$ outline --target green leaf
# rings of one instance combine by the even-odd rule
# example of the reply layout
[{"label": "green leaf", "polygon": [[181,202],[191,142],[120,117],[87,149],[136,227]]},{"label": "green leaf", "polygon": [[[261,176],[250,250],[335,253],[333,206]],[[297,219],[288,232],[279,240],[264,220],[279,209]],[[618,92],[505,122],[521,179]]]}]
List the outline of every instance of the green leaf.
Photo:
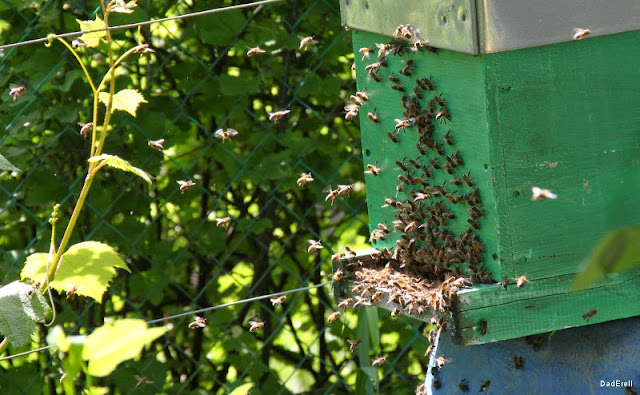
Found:
[{"label": "green leaf", "polygon": [[142,320],[138,319],[124,319],[109,323],[97,329],[88,337],[83,350],[83,358],[88,361],[88,373],[93,376],[102,377],[110,374],[121,362],[135,357],[139,355],[143,347],[162,335],[169,330],[167,327],[154,328],[148,328],[146,323]]},{"label": "green leaf", "polygon": [[142,170],[133,166],[128,162],[114,155],[102,154],[102,155],[89,158],[88,161],[92,163],[101,161],[107,165],[114,168],[135,174],[142,178],[151,185],[152,181],[152,178],[149,174]]},{"label": "green leaf", "polygon": [[50,254],[46,253],[35,253],[27,257],[25,265],[22,270],[20,274],[22,281],[29,279],[38,282],[43,283],[47,280],[45,276],[47,260]]},{"label": "green leaf", "polygon": [[0,334],[8,337],[10,342],[16,347],[21,347],[30,341],[31,335],[35,329],[35,322],[43,323],[46,322],[45,316],[50,310],[50,309],[43,295],[36,290],[30,285],[17,281],[15,281],[1,288],[0,289]]},{"label": "green leaf", "polygon": [[16,167],[7,160],[4,156],[0,155],[0,170],[16,171],[20,172],[21,170]]},{"label": "green leaf", "polygon": [[[148,103],[138,91],[133,89],[124,89],[114,94],[111,110],[112,113],[117,110],[126,111],[136,118],[136,111],[140,103]],[[99,100],[106,106],[109,100],[109,93],[105,92],[99,92]]]},{"label": "green leaf", "polygon": [[116,0],[115,4],[112,6],[110,11],[118,13],[124,13],[128,14],[133,13],[133,8],[137,7],[136,1],[125,2],[124,0]]},{"label": "green leaf", "polygon": [[640,227],[629,227],[612,231],[604,237],[584,262],[582,271],[577,276],[573,285],[573,290],[583,289],[597,281],[607,274],[615,272],[624,272],[640,265]]},{"label": "green leaf", "polygon": [[[106,37],[107,32],[105,30],[103,31],[83,34],[80,38],[86,45],[87,47],[94,48],[98,46],[100,42],[101,38]],[[95,21],[81,21],[77,19],[75,20],[79,23],[81,31],[84,32],[102,29],[107,29],[106,25],[97,15]]]}]

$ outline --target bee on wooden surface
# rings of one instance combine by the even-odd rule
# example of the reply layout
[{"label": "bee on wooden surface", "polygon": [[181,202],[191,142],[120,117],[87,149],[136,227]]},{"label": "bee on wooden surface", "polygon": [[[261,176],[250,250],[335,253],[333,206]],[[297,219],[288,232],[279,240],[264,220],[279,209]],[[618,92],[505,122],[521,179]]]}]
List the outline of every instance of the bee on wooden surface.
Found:
[{"label": "bee on wooden surface", "polygon": [[436,159],[432,158],[430,158],[429,161],[432,167],[437,170],[441,168],[441,166]]},{"label": "bee on wooden surface", "polygon": [[343,309],[348,307],[353,301],[353,298],[349,298],[351,297],[343,299],[338,303],[338,307]]},{"label": "bee on wooden surface", "polygon": [[396,75],[392,74],[388,77],[388,79],[389,81],[395,84],[399,84],[400,82],[399,78]]},{"label": "bee on wooden surface", "polygon": [[365,66],[365,70],[371,73],[372,72],[378,69],[384,65],[383,61],[379,61]]},{"label": "bee on wooden surface", "polygon": [[314,181],[314,179],[311,173],[310,172],[308,173],[301,173],[299,178],[297,179],[296,183],[298,187],[300,187],[306,183]]},{"label": "bee on wooden surface", "polygon": [[70,289],[66,291],[66,299],[70,299],[76,292],[79,288],[79,287],[75,285],[70,288]]},{"label": "bee on wooden surface", "polygon": [[507,290],[509,283],[509,279],[506,275],[504,278],[503,276],[501,283],[500,283],[502,287],[506,290]]},{"label": "bee on wooden surface", "polygon": [[258,46],[255,47],[251,48],[247,51],[246,55],[249,57],[259,54],[262,54],[267,52]]},{"label": "bee on wooden surface", "polygon": [[286,295],[281,295],[281,296],[273,298],[270,298],[270,302],[271,302],[274,308],[282,304],[286,299]]},{"label": "bee on wooden surface", "polygon": [[391,46],[388,44],[377,43],[375,44],[378,49],[378,57],[386,56],[389,52],[391,50]]},{"label": "bee on wooden surface", "polygon": [[440,121],[440,123],[446,123],[448,119],[450,122],[450,115],[449,110],[445,107],[443,108],[441,108],[439,112],[436,114],[435,119]]},{"label": "bee on wooden surface", "polygon": [[[159,151],[161,151],[164,149],[163,145],[165,141],[165,139],[161,139],[157,140],[148,140],[148,146],[155,149]],[[88,131],[83,134],[86,138],[86,134]],[[82,135],[82,131],[81,129],[81,133]],[[92,128],[92,123],[91,126]]]},{"label": "bee on wooden surface", "polygon": [[387,131],[387,134],[389,138],[392,142],[397,143],[399,142],[398,136],[389,131]]},{"label": "bee on wooden surface", "polygon": [[521,356],[517,355],[514,358],[514,366],[516,370],[520,370],[523,366],[523,361]]},{"label": "bee on wooden surface", "polygon": [[534,201],[538,200],[551,199],[557,199],[558,196],[547,189],[542,189],[538,187],[532,187],[532,200]]},{"label": "bee on wooden surface", "polygon": [[544,338],[540,336],[536,336],[533,342],[532,349],[537,352],[538,351],[541,349],[544,342]]},{"label": "bee on wooden surface", "polygon": [[486,335],[488,329],[488,325],[486,321],[484,321],[484,320],[480,322],[480,332],[482,336]]},{"label": "bee on wooden surface", "polygon": [[231,137],[237,136],[238,134],[237,130],[231,128],[227,128],[226,130],[222,129],[218,129],[214,134],[214,137],[221,139],[223,143],[227,140],[231,141]]},{"label": "bee on wooden surface", "polygon": [[432,145],[432,148],[438,155],[443,156],[444,154],[444,152],[442,146],[436,142],[435,141]]},{"label": "bee on wooden surface", "polygon": [[463,379],[458,383],[458,387],[460,391],[467,392],[469,388],[468,385],[467,381],[466,379]]},{"label": "bee on wooden surface", "polygon": [[449,145],[453,145],[453,140],[452,140],[450,135],[450,131],[449,129],[446,133],[445,131],[444,138],[445,142]]},{"label": "bee on wooden surface", "polygon": [[324,248],[319,240],[308,240],[309,245],[310,244],[308,248],[308,253],[314,253],[319,250],[323,248]]},{"label": "bee on wooden surface", "polygon": [[372,243],[376,243],[380,240],[383,240],[384,242],[385,238],[384,234],[381,230],[377,229],[374,229],[371,233],[369,240]]},{"label": "bee on wooden surface", "polygon": [[479,390],[479,392],[484,392],[490,387],[491,383],[491,381],[490,380],[486,380],[481,386]]},{"label": "bee on wooden surface", "polygon": [[378,117],[375,113],[371,112],[368,112],[367,115],[368,118],[375,123],[379,123],[380,121]]},{"label": "bee on wooden surface", "polygon": [[268,112],[270,122],[271,121],[277,122],[278,121],[285,116],[290,113],[290,110],[282,110],[280,111],[272,112]]},{"label": "bee on wooden surface", "polygon": [[364,104],[364,101],[359,97],[355,95],[350,95],[349,99],[352,103],[356,105],[361,106]]},{"label": "bee on wooden surface", "polygon": [[584,38],[588,35],[591,34],[591,30],[589,29],[573,28],[573,33],[574,31],[573,38],[575,40],[580,40]]},{"label": "bee on wooden surface", "polygon": [[410,170],[404,161],[405,160],[401,161],[397,160],[395,162],[398,167],[404,171],[407,172]]},{"label": "bee on wooden surface", "polygon": [[216,218],[216,226],[219,227],[227,227],[230,223],[232,220],[233,219],[229,216],[221,218]]},{"label": "bee on wooden surface", "polygon": [[585,321],[589,321],[589,319],[590,319],[597,314],[597,310],[590,310],[588,311],[582,315],[582,317]]},{"label": "bee on wooden surface", "polygon": [[339,311],[338,311],[331,313],[328,317],[328,323],[331,324],[341,315],[341,312]]},{"label": "bee on wooden surface", "polygon": [[527,280],[526,275],[525,277],[524,275],[517,278],[516,279],[516,284],[518,288],[520,288],[524,286],[525,284],[530,282],[531,281]]},{"label": "bee on wooden surface", "polygon": [[330,190],[326,197],[325,196],[325,201],[331,201],[331,205],[333,205],[334,202],[338,195],[338,189],[334,190],[331,190],[330,188]]},{"label": "bee on wooden surface", "polygon": [[396,123],[395,128],[397,130],[402,128],[403,129],[411,126],[411,121],[407,119],[394,119],[395,123]]},{"label": "bee on wooden surface", "polygon": [[380,81],[381,83],[381,79],[377,73],[373,71],[369,71],[368,75],[375,81],[379,83]]},{"label": "bee on wooden surface", "polygon": [[195,316],[195,320],[188,324],[188,328],[191,329],[197,329],[206,327],[206,318],[198,316]]},{"label": "bee on wooden surface", "polygon": [[347,339],[347,341],[350,345],[349,349],[351,354],[353,354],[357,348],[362,342],[362,340],[361,339],[353,340]]},{"label": "bee on wooden surface", "polygon": [[337,269],[334,274],[333,276],[333,280],[335,281],[339,281],[343,279],[344,277],[344,273],[342,269]]},{"label": "bee on wooden surface", "polygon": [[451,359],[446,359],[442,356],[440,356],[435,359],[436,365],[437,365],[439,369],[446,363],[451,362]]},{"label": "bee on wooden surface", "polygon": [[354,303],[353,308],[356,309],[362,306],[371,306],[371,304],[367,299],[363,298],[360,298]]},{"label": "bee on wooden surface", "polygon": [[10,90],[9,94],[13,99],[14,103],[16,101],[18,97],[26,91],[26,87],[23,85],[10,85]]},{"label": "bee on wooden surface", "polygon": [[415,66],[415,61],[411,60],[408,60],[405,66],[401,68],[398,72],[406,76],[410,76],[412,71]]},{"label": "bee on wooden surface", "polygon": [[357,91],[355,95],[362,100],[365,101],[369,100],[369,98],[368,94],[364,91]]},{"label": "bee on wooden surface", "polygon": [[180,192],[184,194],[185,191],[190,188],[196,185],[196,183],[190,180],[185,181],[181,180],[177,181],[177,182],[179,185]]},{"label": "bee on wooden surface", "polygon": [[372,366],[379,366],[386,362],[386,357],[384,356],[383,356],[376,359],[372,362]]},{"label": "bee on wooden surface", "polygon": [[364,61],[366,57],[368,59],[373,52],[373,49],[365,47],[363,47],[359,49],[359,53],[362,53],[363,55],[361,60]]},{"label": "bee on wooden surface", "polygon": [[312,45],[314,45],[318,43],[318,41],[313,39],[313,36],[309,36],[307,37],[301,38],[299,49],[300,50],[302,50],[307,51],[309,46]]},{"label": "bee on wooden surface", "polygon": [[462,182],[459,180],[455,178],[448,181],[453,185],[458,186],[462,185]]},{"label": "bee on wooden surface", "polygon": [[414,94],[417,98],[422,100],[424,97],[424,96],[421,89],[420,90],[419,86],[415,86],[414,89]]},{"label": "bee on wooden surface", "polygon": [[433,352],[435,348],[435,347],[432,343],[426,350],[424,354],[425,357],[430,356]]},{"label": "bee on wooden surface", "polygon": [[392,89],[400,92],[404,92],[407,90],[401,85],[399,85],[395,84],[397,85],[392,85]]},{"label": "bee on wooden surface", "polygon": [[426,78],[418,79],[417,78],[416,82],[420,87],[421,89],[426,90],[432,91],[436,88],[434,83],[428,78],[424,77]]},{"label": "bee on wooden surface", "polygon": [[345,248],[348,253],[355,256],[356,254],[356,252],[348,246],[345,245]]}]

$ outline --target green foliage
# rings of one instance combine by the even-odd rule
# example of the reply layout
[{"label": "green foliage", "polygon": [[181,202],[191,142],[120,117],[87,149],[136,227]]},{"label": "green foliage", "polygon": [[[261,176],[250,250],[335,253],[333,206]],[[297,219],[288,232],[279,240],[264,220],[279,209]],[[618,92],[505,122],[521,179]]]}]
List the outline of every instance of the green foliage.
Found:
[{"label": "green foliage", "polygon": [[51,310],[45,298],[40,294],[31,286],[17,281],[11,283],[0,288],[0,334],[8,337],[10,342],[17,347],[21,347],[29,342],[32,334],[35,329],[35,323],[42,323],[46,322],[45,316]]},{"label": "green foliage", "polygon": [[106,165],[123,171],[132,173],[138,176],[143,179],[150,184],[152,183],[152,178],[149,174],[142,170],[133,166],[128,162],[114,155],[103,154],[101,155],[92,157],[88,159],[88,162],[93,163],[98,163],[101,165]]},{"label": "green foliage", "polygon": [[583,268],[576,278],[573,286],[574,290],[583,289],[603,278],[606,274],[623,272],[637,267],[640,263],[640,227],[630,227],[613,231],[606,235],[594,249],[585,262]]},{"label": "green foliage", "polygon": [[0,170],[16,171],[20,171],[20,169],[19,169],[10,163],[4,156],[0,155]]},{"label": "green foliage", "polygon": [[[139,104],[144,103],[148,103],[138,91],[133,89],[124,89],[113,94],[111,112],[118,111],[126,111],[135,117]],[[108,105],[110,95],[106,92],[100,92],[99,99],[103,104]]]}]

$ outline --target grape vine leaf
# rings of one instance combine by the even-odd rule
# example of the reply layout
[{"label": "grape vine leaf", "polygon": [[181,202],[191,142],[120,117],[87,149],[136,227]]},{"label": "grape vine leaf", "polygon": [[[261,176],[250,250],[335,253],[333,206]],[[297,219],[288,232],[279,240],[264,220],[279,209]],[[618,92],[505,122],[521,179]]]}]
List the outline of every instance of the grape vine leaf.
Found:
[{"label": "grape vine leaf", "polygon": [[[113,248],[105,244],[94,241],[87,241],[71,246],[61,257],[62,262],[54,278],[49,284],[51,288],[63,293],[75,288],[75,294],[90,297],[100,302],[110,282],[116,274],[116,267],[129,271],[128,266]],[[40,282],[44,281],[45,277],[48,254],[44,253],[37,253],[29,256],[21,274],[23,280],[27,278]]]},{"label": "grape vine leaf", "polygon": [[88,336],[83,349],[83,358],[88,361],[88,373],[93,376],[99,377],[103,377],[110,374],[121,362],[135,357],[139,355],[143,347],[164,334],[169,329],[166,327],[148,328],[146,323],[140,319],[123,319],[109,323],[105,323],[105,325],[94,330],[92,334]]},{"label": "grape vine leaf", "polygon": [[48,305],[44,296],[30,285],[17,281],[0,288],[0,333],[8,338],[12,345],[16,347],[20,347],[28,343],[34,330],[36,322],[42,323],[46,322],[45,316],[51,310]]},{"label": "grape vine leaf", "polygon": [[127,161],[120,158],[114,155],[103,154],[101,155],[92,157],[87,160],[92,163],[95,162],[102,161],[109,166],[126,172],[130,172],[144,179],[147,183],[152,184],[152,176],[140,169],[133,166]]},{"label": "grape vine leaf", "polygon": [[[117,110],[125,111],[129,113],[134,117],[136,117],[136,112],[140,103],[149,103],[144,98],[144,96],[134,89],[124,89],[114,94],[111,110],[112,113]],[[106,106],[109,100],[109,93],[105,92],[100,92],[98,98]]]},{"label": "grape vine leaf", "polygon": [[110,9],[112,12],[129,14],[134,12],[133,8],[137,7],[136,1],[125,2],[124,0],[116,0],[114,4]]},{"label": "grape vine leaf", "polygon": [[16,171],[20,172],[21,170],[16,167],[7,160],[4,156],[0,155],[0,170]]},{"label": "grape vine leaf", "polygon": [[[106,37],[107,32],[104,29],[103,31],[88,33],[83,34],[80,38],[85,44],[88,47],[93,48],[97,47],[100,43],[101,38]],[[106,24],[97,16],[95,20],[83,21],[76,19],[80,26],[81,32],[88,32],[107,28]]]}]

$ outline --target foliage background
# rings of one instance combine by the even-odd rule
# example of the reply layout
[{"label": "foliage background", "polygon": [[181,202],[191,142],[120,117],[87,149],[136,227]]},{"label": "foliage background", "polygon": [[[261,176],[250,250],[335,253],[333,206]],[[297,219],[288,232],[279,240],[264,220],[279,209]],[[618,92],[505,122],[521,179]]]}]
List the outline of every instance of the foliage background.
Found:
[{"label": "foliage background", "polygon": [[[366,248],[368,230],[358,124],[343,122],[343,107],[355,88],[351,67],[354,56],[349,33],[341,27],[337,0],[289,0],[261,7],[151,25],[141,30],[156,54],[129,60],[118,77],[117,89],[138,88],[150,103],[140,106],[137,118],[115,112],[105,152],[120,156],[157,177],[150,189],[134,175],[105,169],[97,178],[71,244],[94,239],[116,247],[131,267],[132,274],[120,273],[101,305],[82,298],[57,298],[58,323],[64,323],[67,333],[85,334],[103,323],[105,316],[153,318],[324,282],[331,278],[330,255],[348,245],[355,249]],[[378,391],[406,393],[421,382],[426,364],[423,325],[406,318],[392,319],[383,311],[346,312],[330,327],[326,316],[336,308],[330,287],[290,295],[283,306],[274,309],[268,301],[220,309],[206,315],[208,326],[200,332],[187,329],[190,317],[170,321],[171,330],[135,361],[126,362],[101,383],[116,392],[225,393],[253,389],[253,393],[346,393],[372,391],[371,378],[379,379]],[[89,122],[92,94],[72,56],[59,43],[50,49],[38,44],[2,51],[0,67],[0,152],[23,172],[0,174],[0,276],[3,285],[17,279],[27,254],[48,250],[49,228],[47,220],[54,203],[61,203],[64,228],[84,179],[89,142],[79,135],[77,122]],[[94,1],[1,0],[0,5],[0,44],[12,43],[78,29],[76,20],[92,19],[100,4]],[[0,363],[0,388],[15,391],[55,393],[59,375],[57,358],[44,352]],[[112,15],[111,25],[131,23],[236,4],[232,1],[188,1],[142,0],[133,15]],[[355,182],[354,193],[332,205],[324,201],[325,187]],[[97,51],[81,50],[84,60],[101,73],[105,70],[106,50],[103,44]],[[113,33],[116,54],[136,44],[133,31]],[[249,334],[246,320],[254,311],[267,320],[263,330]],[[220,127],[235,127],[240,135],[223,144],[212,135]],[[266,111],[290,108],[293,112],[281,123],[268,122]],[[321,239],[326,248],[317,256],[307,254],[307,239]],[[298,50],[300,37],[313,35],[320,43],[304,53]],[[295,184],[299,173],[312,171],[316,181],[299,189]],[[353,357],[345,339],[370,338]],[[14,102],[9,95],[10,84],[24,84],[27,91]],[[216,227],[215,218],[230,215],[235,219],[228,230]],[[164,154],[147,147],[147,140],[166,139]],[[182,195],[175,181],[193,179],[197,185]],[[370,368],[371,358],[386,354],[388,362],[380,368]],[[258,45],[270,53],[248,58],[246,49]],[[33,339],[32,349],[44,345],[45,327]],[[139,377],[148,377],[151,382],[136,389]]]}]

